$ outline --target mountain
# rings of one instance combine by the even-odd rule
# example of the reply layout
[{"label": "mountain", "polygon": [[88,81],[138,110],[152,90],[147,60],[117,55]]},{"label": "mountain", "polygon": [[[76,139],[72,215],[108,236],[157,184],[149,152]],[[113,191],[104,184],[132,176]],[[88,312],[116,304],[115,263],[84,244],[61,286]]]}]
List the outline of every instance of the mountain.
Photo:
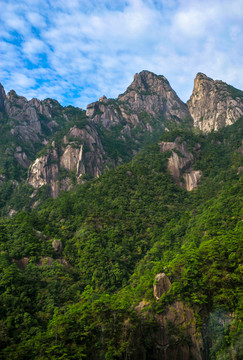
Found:
[{"label": "mountain", "polygon": [[124,94],[119,95],[117,99],[107,99],[104,95],[98,101],[87,106],[86,114],[88,123],[83,129],[71,128],[62,141],[62,146],[58,148],[54,145],[48,154],[37,159],[30,169],[28,182],[36,188],[47,184],[51,185],[51,196],[56,197],[60,191],[69,189],[71,181],[68,172],[60,181],[60,173],[63,169],[67,171],[73,171],[77,181],[82,181],[87,176],[97,177],[110,168],[127,161],[146,143],[154,141],[165,128],[167,123],[172,122],[177,123],[190,120],[190,115],[186,105],[181,101],[163,76],[159,76],[147,71],[135,75],[133,83],[129,86]]},{"label": "mountain", "polygon": [[83,121],[85,117],[85,112],[80,109],[69,106],[63,108],[56,100],[48,99],[42,101],[35,99],[28,101],[25,97],[19,96],[12,90],[6,95],[4,89],[1,84],[0,89],[0,191],[0,208],[6,207],[5,212],[13,212],[19,209],[12,208],[11,202],[11,198],[17,197],[16,202],[13,198],[13,202],[24,204],[33,191],[25,185],[27,175],[27,171],[30,165],[36,158],[39,151],[43,150],[55,134],[60,135],[67,132],[69,128],[77,122]]},{"label": "mountain", "polygon": [[[176,124],[190,125],[192,121],[186,105],[181,101],[163,76],[159,76],[147,71],[135,75],[133,83],[127,88],[126,92],[115,99],[100,98],[96,103],[88,105],[86,114],[78,108],[68,107],[63,108],[58,102],[48,99],[41,101],[34,99],[28,101],[23,97],[17,96],[15,92],[11,90],[6,96],[3,87],[1,87],[2,118],[6,121],[6,130],[3,126],[3,136],[9,139],[7,147],[3,147],[3,159],[8,151],[8,160],[18,164],[22,168],[28,168],[32,161],[32,164],[28,172],[28,183],[36,189],[48,186],[51,197],[56,197],[61,190],[68,190],[76,183],[85,181],[90,178],[99,176],[104,172],[117,165],[129,161],[143,146],[156,140],[164,130],[172,127]],[[37,204],[35,194],[31,198],[32,205]],[[12,150],[8,148],[12,142]]]},{"label": "mountain", "polygon": [[[243,237],[242,208],[242,159],[243,118],[240,114],[241,92],[222,82],[212,80],[201,74],[197,74],[193,93],[187,105],[182,102],[164,77],[144,71],[135,75],[134,80],[124,93],[116,99],[101,98],[87,107],[87,112],[71,107],[63,107],[53,100],[27,100],[10,91],[6,96],[4,89],[0,87],[0,166],[0,204],[3,215],[0,219],[0,358],[4,360],[23,359],[72,359],[153,360],[196,359],[203,360],[242,359],[242,241]],[[201,130],[196,119],[200,115]]]},{"label": "mountain", "polygon": [[[63,190],[68,190],[77,183],[84,182],[89,178],[96,177],[118,165],[131,160],[134,155],[147,144],[151,143],[159,139],[160,135],[176,126],[189,127],[193,125],[205,131],[217,130],[223,126],[234,123],[242,114],[243,110],[242,99],[242,92],[220,81],[215,81],[200,73],[196,76],[192,95],[187,105],[180,100],[165,77],[148,71],[144,71],[134,76],[134,80],[127,90],[116,99],[108,99],[104,96],[94,103],[88,105],[86,113],[79,108],[63,107],[56,101],[49,99],[42,101],[35,99],[28,101],[23,97],[19,96],[12,90],[6,95],[1,85],[0,97],[2,125],[2,136],[6,145],[2,147],[2,165],[1,178],[22,183],[27,174],[23,170],[29,167],[27,183],[37,190],[45,186],[52,197],[56,197]],[[194,172],[189,175],[183,174],[186,188],[194,189],[201,176],[200,172]],[[35,191],[29,200],[29,207],[39,203]],[[172,162],[177,162],[176,168],[183,166],[183,160],[180,165],[174,150]],[[10,192],[16,192],[16,186],[11,182]],[[14,167],[13,174],[9,173],[6,167]],[[6,207],[6,200],[2,203]],[[16,210],[8,208],[10,212]]]},{"label": "mountain", "polygon": [[3,87],[0,84],[0,113],[1,119],[6,118],[11,119],[11,124],[10,122],[11,129],[10,133],[13,138],[18,138],[18,141],[31,143],[31,144],[43,142],[45,143],[50,136],[64,126],[65,122],[68,122],[73,115],[72,111],[80,112],[82,111],[71,107],[63,108],[56,100],[48,99],[41,101],[37,99],[33,99],[29,101],[24,96],[18,96],[14,90],[12,90],[6,95]]},{"label": "mountain", "polygon": [[215,81],[208,77],[204,74],[198,73],[195,79],[193,92],[187,104],[191,115],[194,121],[194,126],[205,132],[216,131],[225,126],[231,125],[243,115],[243,92],[221,81],[217,80]]},{"label": "mountain", "polygon": [[[0,223],[1,249],[0,257],[1,261],[0,297],[1,309],[1,355],[3,359],[50,358],[129,359],[200,359],[241,358],[241,308],[242,214],[242,145],[243,123],[242,118],[233,125],[210,134],[197,134],[192,130],[177,129],[164,133],[159,141],[139,152],[131,162],[118,166],[98,178],[77,186],[70,191],[61,193],[56,199],[48,199],[38,210],[20,213],[9,219],[2,219]],[[167,169],[173,152],[183,159],[188,150],[193,157],[193,168],[202,172],[200,183],[195,191],[188,191],[175,181]]]},{"label": "mountain", "polygon": [[141,73],[135,74],[133,83],[127,88],[124,94],[119,95],[116,101],[110,101],[104,97],[100,98],[100,100],[87,106],[87,115],[97,124],[102,124],[105,129],[115,125],[124,125],[123,132],[131,134],[134,128],[138,126],[142,129],[152,132],[154,124],[157,120],[171,119],[179,121],[183,119],[190,119],[190,115],[187,106],[179,98],[170,85],[167,79],[163,76],[158,76],[148,71],[142,71]]}]

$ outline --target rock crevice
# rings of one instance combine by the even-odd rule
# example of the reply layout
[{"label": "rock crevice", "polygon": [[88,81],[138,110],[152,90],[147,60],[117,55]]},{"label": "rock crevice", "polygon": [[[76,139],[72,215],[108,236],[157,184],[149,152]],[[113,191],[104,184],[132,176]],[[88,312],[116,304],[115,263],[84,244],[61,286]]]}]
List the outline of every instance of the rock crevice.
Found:
[{"label": "rock crevice", "polygon": [[202,175],[202,171],[198,170],[193,170],[193,165],[195,161],[195,156],[190,152],[188,150],[186,142],[181,142],[180,136],[173,142],[163,142],[159,143],[160,148],[160,152],[171,151],[171,155],[168,160],[168,164],[167,167],[174,180],[179,186],[183,187],[187,190],[190,191],[194,189],[199,185],[200,179]]}]

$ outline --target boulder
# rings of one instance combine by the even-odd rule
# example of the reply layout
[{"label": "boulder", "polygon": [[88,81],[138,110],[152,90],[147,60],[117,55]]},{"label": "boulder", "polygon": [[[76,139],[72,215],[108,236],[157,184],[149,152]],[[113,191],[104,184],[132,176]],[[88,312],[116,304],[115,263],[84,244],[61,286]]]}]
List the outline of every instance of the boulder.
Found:
[{"label": "boulder", "polygon": [[159,300],[162,295],[167,292],[171,287],[171,283],[169,279],[165,273],[160,273],[156,275],[155,280],[156,283],[154,284],[153,291],[154,296],[156,300]]},{"label": "boulder", "polygon": [[52,243],[52,247],[57,254],[61,254],[63,249],[63,246],[61,240],[53,240]]}]

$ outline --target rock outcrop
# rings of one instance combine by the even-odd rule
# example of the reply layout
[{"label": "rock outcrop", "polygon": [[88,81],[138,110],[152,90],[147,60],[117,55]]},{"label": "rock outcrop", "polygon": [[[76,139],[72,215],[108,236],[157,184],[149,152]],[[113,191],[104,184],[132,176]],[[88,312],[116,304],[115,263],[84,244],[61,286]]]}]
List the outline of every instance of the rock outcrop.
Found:
[{"label": "rock outcrop", "polygon": [[127,89],[124,94],[119,95],[117,100],[110,100],[105,97],[100,98],[98,101],[87,106],[87,115],[95,124],[101,124],[105,128],[109,128],[115,125],[119,125],[123,126],[123,132],[130,135],[132,130],[138,126],[146,131],[152,131],[156,121],[160,121],[162,127],[164,121],[172,119],[175,121],[180,121],[183,119],[191,119],[190,114],[186,105],[179,98],[170,85],[167,79],[163,76],[158,76],[151,72],[147,71],[143,71],[138,74],[136,74],[132,83]]},{"label": "rock outcrop", "polygon": [[72,184],[71,183],[70,172],[72,172],[78,182],[83,179],[83,175],[87,174],[91,177],[98,177],[103,171],[105,164],[105,153],[98,135],[94,128],[88,125],[87,125],[82,129],[80,129],[75,126],[69,130],[68,134],[63,138],[61,147],[57,146],[54,141],[46,154],[36,159],[29,169],[28,179],[28,183],[36,189],[44,185],[50,185],[50,195],[55,199],[61,190],[69,190]]},{"label": "rock outcrop", "polygon": [[62,241],[60,240],[56,240],[56,239],[52,241],[52,247],[54,250],[56,254],[61,254],[63,249]]},{"label": "rock outcrop", "polygon": [[14,155],[15,158],[18,162],[23,168],[27,168],[29,167],[31,163],[26,154],[19,145],[18,147],[16,147]]},{"label": "rock outcrop", "polygon": [[50,194],[53,198],[57,196],[59,192],[58,175],[59,171],[58,162],[58,155],[57,150],[54,148],[55,144],[54,142],[53,146],[47,155],[44,155],[36,159],[32,165],[29,170],[28,183],[34,187],[35,189],[40,187],[44,185],[50,185]]},{"label": "rock outcrop", "polygon": [[[49,137],[62,127],[67,121],[71,120],[73,115],[69,107],[66,108],[61,106],[56,100],[50,99],[46,99],[42,101],[34,98],[28,101],[24,96],[18,96],[14,90],[12,90],[6,95],[3,87],[0,83],[0,118],[2,118],[4,114],[9,120],[12,127],[10,132],[12,136],[17,138],[24,143],[27,142],[32,144],[38,142],[42,142],[45,137]],[[73,108],[76,113],[81,113],[82,109]]]},{"label": "rock outcrop", "polygon": [[5,90],[4,89],[1,83],[0,84],[0,120],[2,116],[2,112],[3,113],[5,109],[4,108],[4,102],[6,98]]},{"label": "rock outcrop", "polygon": [[198,73],[195,79],[193,92],[188,102],[187,103],[189,110],[194,122],[194,126],[198,127],[205,132],[216,131],[225,126],[231,125],[243,115],[243,92],[221,81],[212,79],[201,73]]},{"label": "rock outcrop", "polygon": [[[194,189],[198,186],[202,173],[200,170],[193,170],[193,166],[195,159],[195,155],[188,151],[186,142],[181,141],[180,137],[177,137],[174,142],[163,142],[159,143],[160,148],[160,152],[171,151],[171,155],[168,160],[168,169],[172,176],[175,182],[180,186],[186,188],[186,190],[190,191]],[[198,147],[197,151],[200,149],[200,145],[198,143]]]},{"label": "rock outcrop", "polygon": [[[171,360],[177,359],[190,360],[192,359],[199,360],[203,359],[204,344],[202,335],[197,327],[196,317],[193,309],[187,306],[182,301],[176,301],[164,308],[163,312],[152,314],[149,308],[150,303],[148,301],[142,300],[135,308],[136,313],[140,318],[142,326],[146,329],[147,320],[150,324],[152,316],[155,323],[152,331],[150,331],[150,341],[155,345],[149,349],[149,353],[142,347],[143,341],[139,343],[137,351],[132,358],[136,359],[145,359],[150,358],[161,360]],[[155,278],[155,282],[153,290],[155,299],[159,300],[161,296],[169,291],[172,285],[165,273],[158,273]],[[141,336],[141,328],[138,332],[138,337]]]},{"label": "rock outcrop", "polygon": [[12,259],[12,262],[16,264],[21,270],[25,269],[28,264],[29,264],[30,258],[26,257],[23,257],[18,260]]},{"label": "rock outcrop", "polygon": [[159,300],[163,294],[167,292],[171,287],[171,283],[169,279],[166,275],[165,273],[160,273],[156,275],[155,280],[156,284],[155,282],[153,289],[154,298],[157,300]]},{"label": "rock outcrop", "polygon": [[203,345],[202,336],[197,332],[196,319],[193,310],[186,306],[181,301],[176,301],[166,309],[165,313],[155,315],[156,320],[160,327],[160,331],[156,332],[157,356],[158,359],[179,359],[188,360],[193,359],[202,360],[202,355]]}]

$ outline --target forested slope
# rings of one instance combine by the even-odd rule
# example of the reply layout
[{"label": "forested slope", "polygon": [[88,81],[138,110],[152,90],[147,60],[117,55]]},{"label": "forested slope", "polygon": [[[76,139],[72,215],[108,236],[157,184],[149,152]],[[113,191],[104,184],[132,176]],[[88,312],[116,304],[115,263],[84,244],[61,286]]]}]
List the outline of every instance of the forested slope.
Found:
[{"label": "forested slope", "polygon": [[[234,125],[221,129],[217,133],[203,134],[196,130],[176,130],[165,133],[159,142],[149,146],[137,154],[131,162],[117,167],[98,178],[76,187],[70,191],[61,193],[57,199],[49,199],[37,209],[30,212],[21,212],[11,219],[2,219],[0,225],[1,255],[0,301],[1,331],[1,358],[6,359],[232,359],[240,359],[242,355],[242,297],[240,292],[242,276],[242,132],[243,122],[241,118]],[[202,172],[199,186],[190,192],[184,189],[182,177],[180,187],[176,184],[167,167],[172,150],[161,152],[160,142],[185,143],[194,158],[193,169]],[[167,277],[168,288],[156,299],[152,290],[157,273]],[[177,151],[179,157],[184,155]]]}]

